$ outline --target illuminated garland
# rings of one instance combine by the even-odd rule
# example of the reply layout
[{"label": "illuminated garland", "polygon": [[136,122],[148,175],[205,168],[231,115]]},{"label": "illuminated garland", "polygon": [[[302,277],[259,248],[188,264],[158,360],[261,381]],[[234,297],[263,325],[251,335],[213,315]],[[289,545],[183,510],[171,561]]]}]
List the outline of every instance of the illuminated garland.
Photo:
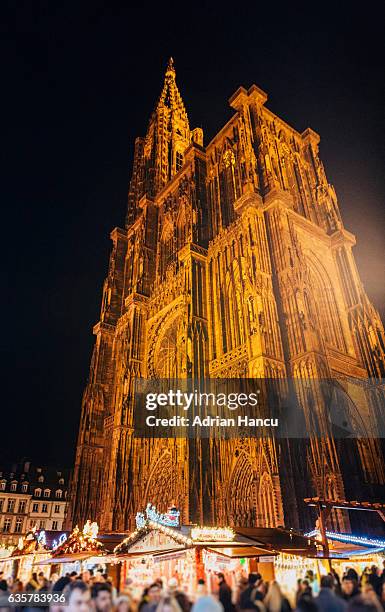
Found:
[{"label": "illuminated garland", "polygon": [[[344,543],[349,543],[384,549],[385,547],[385,540],[373,539],[365,537],[357,536],[346,534],[337,533],[326,531],[326,535],[328,539],[333,540],[340,541]],[[321,535],[319,530],[314,530],[304,535],[307,537],[313,537]]]},{"label": "illuminated garland", "polygon": [[116,554],[123,554],[127,552],[131,546],[132,546],[140,539],[152,530],[158,531],[170,537],[178,543],[187,546],[193,546],[193,540],[177,531],[174,529],[161,524],[154,521],[146,520],[144,524],[141,528],[137,529],[127,536],[120,544],[115,547],[114,552]]},{"label": "illuminated garland", "polygon": [[62,541],[62,544],[57,547],[53,555],[53,559],[64,555],[75,554],[85,552],[100,553],[103,549],[102,543],[97,540],[98,528],[97,523],[92,523],[88,519],[81,532],[77,525],[66,540]]},{"label": "illuminated garland", "polygon": [[194,541],[223,541],[225,542],[234,540],[235,536],[235,533],[233,529],[228,527],[196,527],[191,530],[191,536]]},{"label": "illuminated garland", "polygon": [[49,550],[46,541],[46,535],[44,530],[38,531],[35,526],[32,530],[27,533],[25,537],[20,537],[18,545],[16,549],[12,552],[12,556],[26,555],[36,553],[43,553]]}]

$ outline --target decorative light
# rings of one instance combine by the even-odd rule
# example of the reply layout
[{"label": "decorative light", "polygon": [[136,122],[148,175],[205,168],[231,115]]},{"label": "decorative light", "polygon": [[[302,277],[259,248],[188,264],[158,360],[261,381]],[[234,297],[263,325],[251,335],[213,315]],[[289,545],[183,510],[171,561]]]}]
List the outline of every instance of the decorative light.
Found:
[{"label": "decorative light", "polygon": [[166,526],[175,527],[179,527],[180,511],[175,508],[170,508],[167,513],[163,514],[158,511],[155,506],[150,503],[148,503],[146,507],[145,513],[138,512],[136,516],[136,525],[138,529],[144,527],[146,520],[155,522]]},{"label": "decorative light", "polygon": [[233,529],[228,527],[196,527],[191,530],[191,538],[195,541],[232,541],[235,537],[235,533]]},{"label": "decorative light", "polygon": [[[328,539],[333,540],[360,545],[384,549],[385,547],[385,540],[371,538],[352,535],[346,534],[337,533],[326,531],[326,535]],[[306,537],[312,537],[321,536],[320,531],[317,529],[305,534]]]}]

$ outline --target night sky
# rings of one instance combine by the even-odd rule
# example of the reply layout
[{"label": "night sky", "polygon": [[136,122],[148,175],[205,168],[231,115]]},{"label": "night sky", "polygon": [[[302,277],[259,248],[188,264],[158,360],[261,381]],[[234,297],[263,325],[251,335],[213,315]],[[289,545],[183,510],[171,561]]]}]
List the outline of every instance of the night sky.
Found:
[{"label": "night sky", "polygon": [[269,94],[268,107],[300,131],[310,126],[321,135],[321,154],[330,181],[335,185],[346,227],[358,235],[357,260],[366,290],[384,314],[385,261],[383,108],[382,3],[328,5],[324,2],[308,2],[305,9],[290,3],[233,2],[227,9],[224,3],[209,2],[145,3],[113,3],[14,1],[1,3],[1,41],[2,265],[2,287],[0,460],[12,460],[27,456],[38,462],[71,467],[75,448],[82,393],[87,376],[93,341],[92,326],[98,320],[103,280],[107,271],[111,228],[123,225],[134,138],[145,133],[148,118],[161,88],[165,66],[170,55],[174,57],[178,82],[192,127],[203,126],[206,144],[233,113],[226,101],[238,87],[255,83]]}]

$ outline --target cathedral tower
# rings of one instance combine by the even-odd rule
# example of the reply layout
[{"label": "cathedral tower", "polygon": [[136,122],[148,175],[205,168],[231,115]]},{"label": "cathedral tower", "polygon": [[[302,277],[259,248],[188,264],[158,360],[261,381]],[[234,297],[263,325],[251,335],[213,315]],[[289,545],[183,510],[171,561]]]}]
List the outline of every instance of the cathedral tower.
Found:
[{"label": "cathedral tower", "polygon": [[[96,339],[83,403],[71,497],[70,521],[82,523],[87,518],[97,519],[104,530],[125,530],[131,528],[135,513],[151,501],[163,511],[173,499],[181,510],[184,522],[242,525],[309,527],[312,519],[303,508],[303,497],[315,495],[359,498],[363,490],[371,491],[384,484],[384,466],[376,439],[355,440],[345,449],[326,427],[324,436],[301,442],[247,439],[205,441],[178,439],[138,439],[133,437],[134,378],[268,378],[276,380],[334,378],[350,399],[346,408],[359,422],[375,418],[375,406],[366,400],[364,388],[352,398],[348,381],[384,376],[384,331],[379,317],[364,291],[353,257],[354,236],[344,228],[334,188],[329,184],[319,154],[319,137],[311,128],[300,134],[266,108],[267,95],[258,87],[239,88],[230,99],[233,117],[205,147],[201,128],[192,130],[177,86],[174,65],[170,59],[159,99],[151,116],[146,136],[135,141],[133,173],[129,188],[126,227],[114,229],[108,275],[105,279],[100,320],[94,328]],[[315,409],[304,396],[301,406],[307,421],[324,418],[321,399]],[[341,513],[332,515],[336,527],[349,529],[348,518]],[[346,466],[354,460],[355,478],[347,478]]]}]

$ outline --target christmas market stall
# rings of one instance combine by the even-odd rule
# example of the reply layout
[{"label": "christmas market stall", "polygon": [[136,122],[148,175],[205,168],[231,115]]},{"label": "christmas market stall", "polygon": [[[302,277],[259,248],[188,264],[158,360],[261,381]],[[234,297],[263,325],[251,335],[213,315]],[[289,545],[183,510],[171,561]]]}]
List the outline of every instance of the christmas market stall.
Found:
[{"label": "christmas market stall", "polygon": [[0,549],[0,573],[1,571],[6,579],[13,575],[13,568],[15,564],[15,560],[11,557],[16,547],[12,545],[6,546],[1,544]]},{"label": "christmas market stall", "polygon": [[[326,531],[326,535],[330,552],[333,558],[333,567],[341,577],[347,569],[352,568],[356,570],[360,576],[366,568],[374,565],[381,568],[385,557],[385,540],[373,537],[358,536],[351,534],[341,533]],[[315,530],[308,534],[310,537],[321,538],[320,530]]]},{"label": "christmas market stall", "polygon": [[46,563],[50,560],[51,553],[45,530],[37,530],[35,527],[24,536],[19,538],[19,542],[17,548],[12,552],[11,559],[13,562],[10,575],[19,579],[24,585],[29,581],[34,570],[32,567],[38,563],[41,567],[40,571],[43,571],[46,576],[49,576],[50,570],[49,563]]},{"label": "christmas market stall", "polygon": [[[55,566],[55,572],[60,575],[74,571],[80,572],[90,565],[93,566],[100,562],[104,561],[104,557],[107,552],[98,538],[98,526],[96,522],[92,522],[88,520],[81,531],[77,525],[68,536],[64,535],[54,544],[52,552],[48,564]],[[40,561],[34,565],[43,565]]]},{"label": "christmas market stall", "polygon": [[[180,525],[179,510],[171,507],[165,515],[160,513],[149,503],[145,512],[136,514],[136,530],[124,539],[115,549],[116,559],[122,561],[121,580],[120,585],[123,591],[125,582],[129,581],[131,590],[137,595],[149,584],[159,577],[165,584],[171,578],[177,578],[180,587],[192,596],[195,592],[198,579],[203,578],[207,585],[209,592],[215,590],[217,586],[216,574],[220,571],[224,574],[229,585],[234,588],[250,571],[260,571],[266,579],[274,578],[275,566],[279,572],[281,567],[275,563],[280,554],[291,554],[301,560],[311,556],[316,557],[318,552],[314,539],[282,530],[268,530]],[[316,566],[312,560],[311,567]]]}]

